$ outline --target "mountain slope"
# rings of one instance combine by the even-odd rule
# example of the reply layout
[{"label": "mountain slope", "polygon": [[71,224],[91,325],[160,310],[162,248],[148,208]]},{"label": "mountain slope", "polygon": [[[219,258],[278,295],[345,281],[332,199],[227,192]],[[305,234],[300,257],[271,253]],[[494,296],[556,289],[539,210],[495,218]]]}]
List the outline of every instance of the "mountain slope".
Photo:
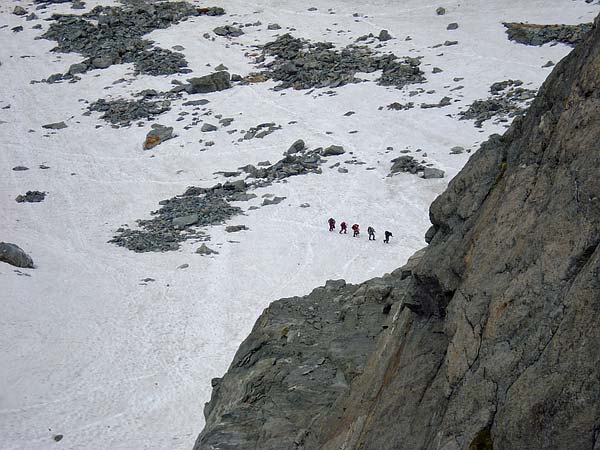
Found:
[{"label": "mountain slope", "polygon": [[411,277],[411,284],[403,298],[393,304],[393,322],[382,333],[364,371],[324,414],[319,415],[294,443],[298,449],[447,449],[595,449],[600,421],[599,286],[600,254],[600,184],[596,176],[600,167],[600,32],[597,19],[588,39],[558,64],[539,92],[525,118],[517,120],[503,137],[494,136],[482,146],[429,209],[433,227],[428,233],[429,247]]}]

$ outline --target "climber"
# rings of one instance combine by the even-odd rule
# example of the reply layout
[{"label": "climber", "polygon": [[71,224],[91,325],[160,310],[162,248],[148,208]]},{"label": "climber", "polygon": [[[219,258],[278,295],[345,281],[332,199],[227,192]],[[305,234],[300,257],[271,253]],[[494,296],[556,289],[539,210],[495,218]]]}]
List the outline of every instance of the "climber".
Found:
[{"label": "climber", "polygon": [[340,225],[340,229],[339,233],[342,234],[342,233],[346,234],[347,232],[347,224],[344,220]]},{"label": "climber", "polygon": [[383,242],[385,243],[389,243],[389,238],[393,236],[391,232],[386,230],[384,234],[385,234],[385,238]]},{"label": "climber", "polygon": [[375,231],[373,227],[371,226],[369,226],[367,230],[368,232],[369,240],[376,240],[375,237]]},{"label": "climber", "polygon": [[353,237],[357,237],[359,234],[359,225],[357,224],[353,224],[351,228],[352,228],[353,232]]},{"label": "climber", "polygon": [[329,226],[329,230],[330,232],[334,230],[335,228],[335,220],[332,218],[331,217],[328,221]]}]

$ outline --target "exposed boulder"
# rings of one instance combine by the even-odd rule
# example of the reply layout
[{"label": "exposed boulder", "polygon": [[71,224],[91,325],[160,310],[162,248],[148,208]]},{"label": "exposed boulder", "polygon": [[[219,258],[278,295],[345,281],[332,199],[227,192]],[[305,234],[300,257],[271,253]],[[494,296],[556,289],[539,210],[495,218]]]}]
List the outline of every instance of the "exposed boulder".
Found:
[{"label": "exposed boulder", "polygon": [[225,90],[231,87],[230,78],[230,74],[226,71],[219,71],[205,76],[188,79],[189,84],[184,88],[188,94],[207,93]]},{"label": "exposed boulder", "polygon": [[265,198],[262,203],[262,206],[275,205],[281,203],[282,201],[286,199],[286,197],[280,197],[276,196],[272,198]]},{"label": "exposed boulder", "polygon": [[217,130],[218,129],[217,126],[214,125],[209,123],[204,123],[201,128],[201,132],[212,132]]},{"label": "exposed boulder", "polygon": [[232,37],[238,37],[244,34],[244,32],[239,28],[233,26],[227,25],[221,27],[217,27],[212,31],[219,36]]},{"label": "exposed boulder", "polygon": [[415,158],[409,155],[402,155],[402,156],[395,158],[391,161],[393,163],[389,173],[393,174],[403,172],[407,173],[416,174],[423,171],[425,168],[425,166],[417,161]]},{"label": "exposed boulder", "polygon": [[52,123],[43,125],[42,128],[46,129],[57,130],[67,128],[67,126],[64,121],[62,121],[60,122]]},{"label": "exposed boulder", "polygon": [[12,243],[0,242],[0,261],[5,262],[12,265],[16,267],[25,268],[34,268],[34,264],[32,258],[28,255],[18,246]]},{"label": "exposed boulder", "polygon": [[344,148],[341,146],[335,145],[331,145],[323,150],[322,155],[325,156],[335,156],[344,154],[345,152]]},{"label": "exposed boulder", "polygon": [[207,256],[213,254],[218,254],[220,253],[210,248],[205,244],[203,243],[196,251],[195,253],[205,256]]},{"label": "exposed boulder", "polygon": [[42,202],[45,198],[46,192],[39,191],[28,191],[23,195],[18,195],[15,199],[16,202],[21,203],[27,202],[28,203],[37,203]]},{"label": "exposed boulder", "polygon": [[226,232],[231,233],[249,230],[249,228],[245,225],[230,225],[232,226],[227,226],[225,229]]},{"label": "exposed boulder", "polygon": [[143,145],[144,150],[148,150],[153,148],[161,143],[174,137],[173,134],[173,127],[169,127],[158,124],[153,124],[150,130],[147,135]]},{"label": "exposed boulder", "polygon": [[439,178],[443,178],[445,174],[443,170],[435,168],[427,167],[425,167],[423,171],[423,178],[426,179]]}]

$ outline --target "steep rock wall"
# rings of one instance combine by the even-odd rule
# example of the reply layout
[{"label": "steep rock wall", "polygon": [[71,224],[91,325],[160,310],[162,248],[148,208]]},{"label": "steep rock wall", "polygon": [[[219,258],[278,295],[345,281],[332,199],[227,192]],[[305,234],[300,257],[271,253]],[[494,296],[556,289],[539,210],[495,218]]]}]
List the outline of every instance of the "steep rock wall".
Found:
[{"label": "steep rock wall", "polygon": [[[430,208],[432,227],[426,235],[430,244],[417,267],[412,270],[408,285],[394,290],[393,301],[385,300],[391,315],[379,333],[373,333],[373,346],[363,346],[365,364],[336,395],[329,395],[315,415],[307,408],[294,410],[294,402],[287,402],[278,415],[293,417],[295,438],[283,440],[286,430],[272,426],[268,431],[274,439],[269,446],[261,446],[262,441],[216,440],[205,446],[202,439],[229,417],[222,411],[244,405],[249,418],[259,413],[239,398],[212,399],[206,428],[196,444],[196,450],[258,448],[339,450],[578,449],[600,450],[600,212],[600,32],[597,19],[589,37],[554,68],[525,117],[516,121],[504,136],[493,136],[473,157]],[[225,378],[246,387],[244,377],[232,367]],[[262,416],[251,425],[258,436],[268,418]],[[318,298],[323,305],[335,302],[333,294]],[[393,285],[395,277],[387,277],[380,289]],[[353,291],[355,303],[366,293]],[[242,425],[229,419],[230,431]],[[291,357],[290,364],[301,364],[301,359]]]}]

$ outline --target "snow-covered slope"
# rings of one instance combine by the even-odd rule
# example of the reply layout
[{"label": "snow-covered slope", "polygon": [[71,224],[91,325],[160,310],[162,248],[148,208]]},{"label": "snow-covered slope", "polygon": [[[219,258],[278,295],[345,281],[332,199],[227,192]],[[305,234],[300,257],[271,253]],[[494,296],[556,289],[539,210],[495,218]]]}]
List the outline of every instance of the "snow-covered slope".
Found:
[{"label": "snow-covered slope", "polygon": [[[294,36],[346,46],[362,35],[387,29],[394,38],[381,49],[402,56],[421,57],[427,83],[398,89],[369,82],[336,87],[337,96],[318,95],[328,89],[272,91],[275,82],[258,83],[204,95],[213,113],[236,119],[229,129],[245,129],[270,121],[283,127],[265,138],[239,142],[223,128],[209,135],[216,144],[203,152],[199,139],[207,139],[198,126],[186,131],[177,120],[181,101],[156,121],[174,127],[177,137],[145,152],[141,146],[150,125],[114,129],[95,114],[84,116],[86,103],[109,95],[119,99],[143,89],[169,90],[173,79],[185,80],[188,76],[133,76],[132,65],[118,65],[84,74],[78,83],[31,84],[82,60],[79,55],[49,53],[55,42],[33,39],[44,31],[13,14],[16,4],[34,11],[26,2],[0,2],[0,133],[3,145],[0,154],[0,240],[18,244],[34,258],[37,268],[17,271],[0,262],[0,448],[5,449],[190,449],[203,423],[202,408],[210,393],[210,378],[221,375],[262,309],[276,298],[305,294],[328,279],[342,278],[355,283],[397,268],[422,245],[428,222],[428,206],[466,162],[468,154],[449,155],[452,146],[473,149],[491,133],[505,129],[488,121],[478,130],[471,121],[458,121],[457,112],[476,99],[485,98],[492,82],[520,78],[527,88],[538,88],[551,69],[540,67],[549,60],[557,61],[571,49],[565,45],[530,47],[508,42],[501,21],[529,21],[533,23],[578,23],[591,21],[599,7],[580,0],[425,2],[419,0],[350,2],[316,0],[309,4],[287,1],[215,1],[205,6],[224,6],[226,16],[198,17],[149,35],[162,48],[181,44],[194,76],[206,75],[221,63],[242,76],[257,69],[248,53],[292,27]],[[190,185],[209,187],[226,179],[212,173],[266,160],[274,162],[300,137],[311,148],[342,144],[347,154],[328,158],[322,173],[300,176],[256,190],[259,198],[239,204],[246,212],[227,223],[248,225],[249,230],[230,235],[221,225],[207,230],[219,255],[204,257],[194,253],[199,244],[187,241],[179,251],[139,254],[107,243],[120,225],[148,217],[159,201],[182,193]],[[426,160],[446,171],[446,178],[425,180],[409,174],[388,175],[392,160],[404,149],[426,152]],[[378,242],[327,232],[328,217],[376,228]],[[263,22],[235,40],[202,38],[213,27],[233,22]],[[30,189],[49,192],[42,203],[16,203],[14,198]],[[263,193],[287,197],[282,203],[248,211],[248,206],[259,205]],[[442,108],[420,109],[420,103],[436,103],[445,95],[459,101]],[[43,19],[55,12],[74,13],[65,2],[36,13]],[[384,107],[393,102],[415,102],[416,108],[394,112]],[[44,124],[64,121],[69,127],[53,132],[41,128]],[[385,228],[395,233],[389,246],[380,241]],[[431,48],[447,40],[457,40],[459,45]],[[339,160],[349,173],[328,168]],[[345,165],[352,155],[366,165]],[[86,10],[109,1],[86,1]],[[267,30],[266,24],[277,22],[283,30]],[[419,87],[436,93],[408,94]],[[438,5],[447,8],[443,17],[435,14]],[[457,30],[445,30],[451,21],[460,24]],[[18,165],[29,167],[28,171],[12,171]],[[23,24],[22,33],[10,29]],[[112,84],[122,77],[129,82]]]}]

